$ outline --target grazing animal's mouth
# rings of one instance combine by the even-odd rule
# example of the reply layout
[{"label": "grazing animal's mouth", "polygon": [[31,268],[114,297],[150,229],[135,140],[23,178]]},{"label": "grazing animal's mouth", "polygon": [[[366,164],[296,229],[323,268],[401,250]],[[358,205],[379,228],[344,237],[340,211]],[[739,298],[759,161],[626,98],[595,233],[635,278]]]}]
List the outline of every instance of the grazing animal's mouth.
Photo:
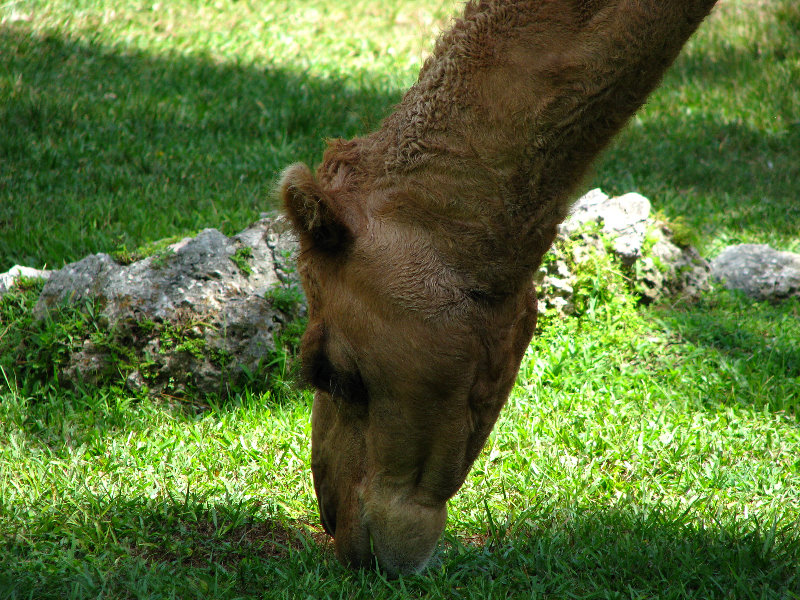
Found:
[{"label": "grazing animal's mouth", "polygon": [[[444,506],[433,508],[408,507],[404,510],[391,505],[388,510],[384,507],[380,507],[372,513],[364,512],[360,515],[361,523],[340,535],[332,528],[329,516],[323,517],[323,525],[328,533],[334,538],[334,545],[337,556],[344,563],[355,568],[376,566],[389,576],[394,576],[419,572],[425,567],[434,552],[446,520],[446,510]],[[319,507],[321,515],[329,515],[329,510],[323,502]],[[362,535],[352,535],[352,531],[362,530]]]},{"label": "grazing animal's mouth", "polygon": [[312,467],[323,527],[334,539],[338,558],[355,567],[377,563],[390,574],[418,571],[427,563],[445,526],[447,500],[460,488],[505,403],[536,322],[536,301],[531,280],[568,210],[570,198],[594,158],[641,105],[716,0],[472,0],[426,61],[418,80],[378,131],[353,141],[332,140],[315,175],[302,163],[285,170],[281,184],[284,207],[301,242],[298,266],[308,302],[309,320],[302,348],[304,371],[317,391],[312,412]]}]

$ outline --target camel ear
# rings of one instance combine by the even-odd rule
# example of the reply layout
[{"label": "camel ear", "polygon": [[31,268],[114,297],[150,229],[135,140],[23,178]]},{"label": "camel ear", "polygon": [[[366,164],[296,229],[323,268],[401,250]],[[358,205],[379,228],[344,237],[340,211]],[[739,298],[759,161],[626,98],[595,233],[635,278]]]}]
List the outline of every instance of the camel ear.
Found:
[{"label": "camel ear", "polygon": [[336,209],[336,205],[320,186],[311,171],[305,164],[297,163],[288,167],[282,174],[280,185],[281,195],[284,209],[298,234],[309,239],[315,248],[330,252],[342,249],[352,238],[352,233]]}]

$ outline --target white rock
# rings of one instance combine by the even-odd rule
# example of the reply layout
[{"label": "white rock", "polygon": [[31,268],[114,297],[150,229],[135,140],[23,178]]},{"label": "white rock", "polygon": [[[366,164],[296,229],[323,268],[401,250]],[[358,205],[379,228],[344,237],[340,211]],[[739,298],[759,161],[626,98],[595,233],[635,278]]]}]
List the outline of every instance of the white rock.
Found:
[{"label": "white rock", "polygon": [[800,254],[776,250],[767,245],[747,244],[726,247],[711,263],[712,276],[722,282],[727,288],[740,290],[752,297],[760,300],[777,301],[792,297],[800,297]]},{"label": "white rock", "polygon": [[7,272],[0,274],[0,295],[10,290],[15,284],[20,277],[34,278],[39,279],[47,279],[53,271],[47,270],[41,270],[23,266],[16,265]]}]

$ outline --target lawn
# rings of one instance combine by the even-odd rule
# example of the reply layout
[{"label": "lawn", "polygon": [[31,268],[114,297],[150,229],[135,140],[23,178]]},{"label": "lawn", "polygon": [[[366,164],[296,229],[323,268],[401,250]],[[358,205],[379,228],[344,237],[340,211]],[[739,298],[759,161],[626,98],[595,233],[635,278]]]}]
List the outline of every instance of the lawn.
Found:
[{"label": "lawn", "polygon": [[[41,324],[29,315],[39,286],[29,282],[0,301],[0,599],[189,598],[800,598],[800,300],[770,306],[715,288],[698,302],[640,308],[628,294],[603,294],[603,288],[623,288],[620,271],[608,264],[592,283],[599,301],[581,318],[547,319],[527,352],[511,398],[475,467],[449,506],[448,527],[430,569],[421,575],[388,581],[376,572],[350,572],[339,565],[319,525],[309,467],[311,395],[280,375],[226,398],[154,398],[129,393],[117,380],[98,387],[59,383],[52,363],[77,317]],[[431,0],[273,1],[10,0],[0,7],[0,273],[17,263],[54,268],[92,252],[128,249],[213,226],[232,234],[275,206],[272,191],[279,169],[296,160],[317,163],[326,138],[355,136],[376,126],[413,81],[435,34],[458,7]],[[649,101],[599,162],[588,185],[610,193],[641,192],[664,217],[687,224],[704,256],[713,257],[727,244],[753,241],[800,253],[800,8],[794,0],[723,0]]]}]

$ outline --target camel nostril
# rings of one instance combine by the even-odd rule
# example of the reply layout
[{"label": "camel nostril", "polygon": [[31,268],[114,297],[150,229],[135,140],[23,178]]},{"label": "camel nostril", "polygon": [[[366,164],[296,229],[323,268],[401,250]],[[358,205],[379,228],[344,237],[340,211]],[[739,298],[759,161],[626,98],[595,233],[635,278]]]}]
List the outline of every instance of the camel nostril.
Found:
[{"label": "camel nostril", "polygon": [[321,511],[321,518],[322,524],[326,532],[333,538],[335,534],[335,517],[333,518],[329,515],[327,511],[323,508]]},{"label": "camel nostril", "polygon": [[335,512],[332,514],[329,508],[324,502],[322,497],[320,497],[318,502],[321,520],[323,527],[328,534],[332,537],[334,537],[336,524]]}]

